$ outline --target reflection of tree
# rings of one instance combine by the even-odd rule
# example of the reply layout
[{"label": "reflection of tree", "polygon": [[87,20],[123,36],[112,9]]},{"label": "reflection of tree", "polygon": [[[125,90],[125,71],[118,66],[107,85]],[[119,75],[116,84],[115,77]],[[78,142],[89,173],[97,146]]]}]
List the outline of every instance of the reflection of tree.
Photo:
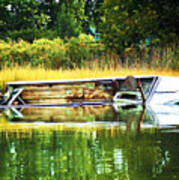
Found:
[{"label": "reflection of tree", "polygon": [[[158,180],[163,178],[166,173],[171,177],[173,177],[172,171],[176,177],[178,174],[177,168],[178,164],[177,158],[178,154],[177,149],[178,145],[177,140],[178,136],[168,135],[143,131],[139,134],[136,134],[132,131],[124,131],[119,128],[112,129],[102,129],[91,131],[82,132],[68,131],[46,131],[40,132],[37,130],[32,130],[32,137],[24,136],[16,137],[18,132],[10,133],[7,140],[5,132],[1,132],[0,137],[1,141],[0,142],[0,171],[1,177],[9,177],[13,179],[17,177],[29,177],[29,179],[47,178],[66,179],[79,179],[83,177],[85,179],[113,179],[117,178],[124,179],[156,179]],[[166,140],[169,136],[170,140]]]},{"label": "reflection of tree", "polygon": [[[154,179],[158,180],[159,179],[166,180],[170,179],[172,180],[179,179],[179,161],[178,163],[179,155],[178,151],[179,149],[179,145],[178,141],[179,135],[178,133],[172,133],[166,132],[168,133],[163,133],[162,136],[160,136],[158,140],[161,141],[161,150],[160,148],[161,154],[161,158],[158,162],[157,166],[155,168],[155,174]],[[157,168],[160,167],[162,168]]]},{"label": "reflection of tree", "polygon": [[[178,170],[179,165],[178,160],[178,135],[173,133],[164,133],[154,129],[141,129],[140,133],[137,133],[137,129],[139,125],[139,120],[144,114],[141,113],[141,108],[137,111],[133,109],[121,109],[117,112],[109,108],[104,115],[96,114],[96,120],[104,120],[112,121],[114,114],[118,121],[125,122],[122,126],[106,128],[87,128],[80,131],[78,127],[74,128],[69,128],[61,127],[58,129],[41,129],[31,128],[26,129],[21,126],[21,129],[16,126],[10,129],[10,124],[8,129],[8,125],[4,124],[0,129],[0,171],[1,177],[12,179],[29,177],[29,179],[54,179],[125,179],[132,179],[136,180],[140,179],[144,180],[151,179],[159,180],[162,179],[176,179],[179,177]],[[79,112],[86,113],[93,112],[95,109],[85,109]],[[146,113],[143,122],[147,122],[150,121],[146,115]],[[1,119],[3,123],[6,120]]]}]

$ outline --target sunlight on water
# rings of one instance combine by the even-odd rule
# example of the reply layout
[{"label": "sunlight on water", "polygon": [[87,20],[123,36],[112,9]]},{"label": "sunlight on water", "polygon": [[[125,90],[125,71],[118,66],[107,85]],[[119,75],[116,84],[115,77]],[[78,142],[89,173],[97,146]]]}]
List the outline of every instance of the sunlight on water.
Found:
[{"label": "sunlight on water", "polygon": [[[47,108],[35,109],[31,108],[18,110],[20,112],[17,114],[11,109],[1,110],[0,117],[0,174],[2,179],[32,179],[95,179],[148,180],[179,179],[178,149],[179,145],[178,140],[179,136],[178,129],[178,125],[173,125],[169,128],[164,126],[161,127],[155,122],[156,120],[148,110],[144,110],[140,107],[129,109],[124,109],[120,108],[116,110],[112,107],[104,107],[97,107],[61,108]],[[54,113],[56,117],[52,118]]]}]

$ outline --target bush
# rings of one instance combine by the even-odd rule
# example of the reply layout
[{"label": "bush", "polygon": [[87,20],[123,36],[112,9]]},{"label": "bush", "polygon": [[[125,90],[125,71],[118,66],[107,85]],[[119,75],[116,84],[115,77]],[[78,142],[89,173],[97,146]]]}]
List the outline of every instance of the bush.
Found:
[{"label": "bush", "polygon": [[10,37],[12,41],[13,40],[17,41],[19,38],[31,42],[33,42],[34,39],[38,39],[46,37],[44,38],[48,39],[52,39],[51,40],[55,38],[56,38],[57,34],[56,32],[51,30],[37,29],[21,29],[23,30],[19,30],[9,31],[7,32],[2,34],[1,32],[0,37],[0,38],[6,40],[7,40],[9,36]]},{"label": "bush", "polygon": [[82,34],[78,37],[73,37],[68,40],[67,45],[67,54],[69,58],[72,62],[74,64],[79,67],[81,67],[85,65],[87,61],[91,61],[94,60],[101,55],[101,54],[104,50],[104,46],[103,45],[96,42],[95,41],[93,37],[89,35],[83,34]]},{"label": "bush", "polygon": [[34,67],[39,66],[43,66],[46,68],[50,68],[54,69],[61,68],[65,69],[78,67],[80,68],[85,66],[92,67],[97,66],[102,67],[115,67],[122,65],[126,67],[138,65],[143,65],[150,67],[179,69],[178,52],[178,47],[177,43],[174,43],[169,46],[165,47],[148,47],[145,43],[141,43],[140,46],[127,48],[125,49],[124,58],[122,61],[116,53],[106,51],[103,44],[96,42],[92,36],[84,34],[82,34],[78,37],[67,38],[64,40],[57,38],[52,40],[41,38],[43,39],[34,40],[33,43],[30,43],[21,39],[17,41],[7,40],[9,41],[0,41],[0,69],[4,66],[25,65],[29,64]]},{"label": "bush", "polygon": [[103,47],[94,41],[93,37],[82,33],[79,37],[75,38],[68,39],[64,42],[62,39],[58,38],[52,40],[41,38],[43,39],[34,40],[33,43],[30,43],[21,39],[17,41],[13,41],[11,40],[7,42],[3,41],[0,41],[0,66],[12,66],[15,64],[22,65],[29,64],[33,66],[37,66],[42,65],[47,68],[65,68],[82,67],[86,61],[93,61],[100,53],[98,52],[102,51]]},{"label": "bush", "polygon": [[12,66],[15,64],[23,65],[25,62],[29,62],[31,58],[31,55],[30,50],[31,46],[30,43],[27,42],[22,40],[17,41],[19,42],[10,41],[8,42],[1,41],[0,44],[0,59],[1,65]]},{"label": "bush", "polygon": [[66,50],[64,42],[60,38],[52,40],[44,39],[35,40],[31,46],[31,54],[32,52],[31,64],[34,66],[42,65],[45,67],[53,68],[57,67],[56,68],[65,66],[66,62]]}]

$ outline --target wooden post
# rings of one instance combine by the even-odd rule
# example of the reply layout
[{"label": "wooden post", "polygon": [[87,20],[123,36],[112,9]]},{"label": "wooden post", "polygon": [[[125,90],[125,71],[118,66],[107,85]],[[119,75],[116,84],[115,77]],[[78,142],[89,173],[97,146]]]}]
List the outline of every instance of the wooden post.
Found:
[{"label": "wooden post", "polygon": [[0,105],[2,101],[3,100],[3,96],[1,92],[0,93]]},{"label": "wooden post", "polygon": [[141,79],[137,79],[137,87],[138,87],[142,97],[143,106],[145,104],[145,100],[146,101],[144,92],[141,81],[139,80]]},{"label": "wooden post", "polygon": [[145,115],[145,107],[143,105],[143,109],[140,115],[139,122],[138,121],[137,131],[140,132],[141,128],[141,126],[143,122]]}]

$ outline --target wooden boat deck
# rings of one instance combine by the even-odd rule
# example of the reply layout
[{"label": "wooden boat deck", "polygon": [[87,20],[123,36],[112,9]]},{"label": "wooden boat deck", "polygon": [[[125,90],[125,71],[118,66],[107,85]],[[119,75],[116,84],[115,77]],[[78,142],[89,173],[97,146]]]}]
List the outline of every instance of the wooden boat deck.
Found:
[{"label": "wooden boat deck", "polygon": [[[136,96],[131,94],[130,95],[130,91],[126,83],[126,77],[113,77],[111,78],[103,78],[87,79],[65,80],[59,80],[37,81],[30,81],[10,82],[6,84],[6,89],[5,100],[1,104],[10,106],[15,105],[48,105],[69,104],[74,103],[81,104],[84,102],[90,103],[95,105],[96,103],[99,104],[112,102],[115,95],[118,91],[126,92],[126,95],[122,94],[128,98],[132,98]],[[157,78],[156,76],[136,76],[134,79],[141,82],[141,85],[144,90],[145,96],[148,97],[151,92],[153,85]],[[140,93],[138,88],[134,90],[136,93]],[[139,97],[139,100],[142,101],[142,97]]]}]

